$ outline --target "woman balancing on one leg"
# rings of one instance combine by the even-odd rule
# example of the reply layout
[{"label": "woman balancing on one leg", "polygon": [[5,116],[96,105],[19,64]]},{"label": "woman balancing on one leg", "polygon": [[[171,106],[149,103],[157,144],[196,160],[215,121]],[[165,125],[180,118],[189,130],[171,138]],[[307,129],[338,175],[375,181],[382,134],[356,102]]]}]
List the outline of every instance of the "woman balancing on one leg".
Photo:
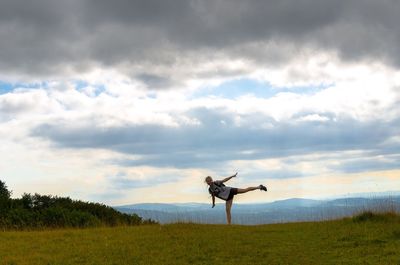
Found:
[{"label": "woman balancing on one leg", "polygon": [[215,197],[219,198],[226,201],[226,207],[227,223],[231,225],[231,209],[234,195],[244,193],[255,190],[260,190],[267,191],[267,188],[265,186],[261,185],[254,187],[249,187],[244,189],[225,186],[223,183],[229,180],[234,177],[238,174],[236,172],[235,174],[222,180],[213,181],[212,177],[208,176],[206,177],[205,181],[209,186],[209,192],[212,196],[212,209],[215,205]]}]

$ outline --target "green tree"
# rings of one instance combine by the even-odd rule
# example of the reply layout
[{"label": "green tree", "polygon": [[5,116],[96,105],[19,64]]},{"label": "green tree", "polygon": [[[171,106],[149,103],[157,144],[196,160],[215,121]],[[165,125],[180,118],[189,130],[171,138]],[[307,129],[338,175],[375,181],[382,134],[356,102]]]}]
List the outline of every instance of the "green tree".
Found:
[{"label": "green tree", "polygon": [[11,191],[9,191],[5,183],[6,182],[4,182],[0,180],[0,198],[10,199],[11,193]]},{"label": "green tree", "polygon": [[11,204],[11,198],[10,200],[11,192],[12,191],[9,191],[5,183],[6,182],[4,182],[0,180],[0,218],[1,216],[1,215],[6,213],[9,209]]}]

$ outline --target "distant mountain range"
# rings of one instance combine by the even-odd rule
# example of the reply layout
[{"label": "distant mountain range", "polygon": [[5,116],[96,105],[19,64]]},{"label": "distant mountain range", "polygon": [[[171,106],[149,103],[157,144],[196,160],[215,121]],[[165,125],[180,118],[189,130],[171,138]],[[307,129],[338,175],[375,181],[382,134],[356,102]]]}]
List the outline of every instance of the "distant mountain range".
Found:
[{"label": "distant mountain range", "polygon": [[[400,192],[391,192],[389,196],[385,194],[374,194],[368,197],[350,197],[327,200],[319,200],[295,198],[268,203],[250,204],[234,204],[232,208],[232,223],[239,224],[253,225],[260,224],[290,222],[311,221],[317,221],[335,219],[353,215],[366,210],[379,211],[395,211],[400,212]],[[225,205],[222,203],[217,203],[215,208],[211,209],[211,204],[197,203],[176,203],[172,204],[156,203],[143,203],[113,207],[123,213],[135,213],[146,219],[150,218],[161,223],[188,222],[217,224],[226,222],[225,211]]]}]

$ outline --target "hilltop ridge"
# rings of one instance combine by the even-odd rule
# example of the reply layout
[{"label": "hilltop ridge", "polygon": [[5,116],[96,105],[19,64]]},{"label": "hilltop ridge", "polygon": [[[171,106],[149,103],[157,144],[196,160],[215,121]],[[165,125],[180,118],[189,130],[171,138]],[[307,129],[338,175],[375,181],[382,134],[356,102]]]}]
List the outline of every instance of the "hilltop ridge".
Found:
[{"label": "hilltop ridge", "polygon": [[[232,209],[233,218],[233,222],[237,224],[262,224],[288,222],[331,220],[354,215],[365,210],[390,211],[395,211],[400,212],[400,195],[394,196],[356,197],[341,198],[326,200],[322,200],[298,198],[293,198],[266,203],[255,203],[245,204],[235,203]],[[210,204],[200,203],[142,203],[113,207],[123,213],[134,213],[144,218],[148,218],[163,223],[187,222],[217,224],[220,223],[225,223],[225,207],[224,203],[217,203],[215,208],[212,210]]]}]

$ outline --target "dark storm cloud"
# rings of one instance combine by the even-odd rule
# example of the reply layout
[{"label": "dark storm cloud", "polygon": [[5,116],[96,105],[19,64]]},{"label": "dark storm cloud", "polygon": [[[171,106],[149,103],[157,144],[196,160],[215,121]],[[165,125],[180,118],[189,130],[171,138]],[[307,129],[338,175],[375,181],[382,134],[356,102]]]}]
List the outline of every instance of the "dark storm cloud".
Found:
[{"label": "dark storm cloud", "polygon": [[169,79],[164,77],[151,74],[140,74],[136,76],[136,78],[144,83],[147,87],[155,89],[168,87],[173,82]]},{"label": "dark storm cloud", "polygon": [[[23,75],[62,75],[66,73],[81,72],[96,66],[106,66],[119,67],[121,71],[129,71],[129,65],[141,65],[145,63],[167,66],[176,63],[176,58],[196,53],[199,58],[191,58],[194,62],[215,52],[221,52],[230,57],[243,57],[273,64],[281,60],[287,60],[299,53],[297,48],[306,47],[336,51],[346,59],[357,60],[373,58],[394,64],[398,64],[400,32],[400,2],[393,0],[341,0],[337,1],[319,0],[272,0],[268,1],[254,0],[250,1],[232,0],[156,0],[137,1],[119,0],[114,1],[96,0],[67,1],[41,0],[32,1],[12,0],[0,0],[0,71]],[[253,43],[279,43],[283,50],[269,54],[265,48],[245,46]],[[297,49],[285,50],[280,43],[284,43]],[[133,77],[144,73],[132,73]],[[159,76],[160,80],[167,77]]]},{"label": "dark storm cloud", "polygon": [[73,128],[68,124],[58,123],[41,125],[35,128],[31,135],[51,140],[59,147],[72,148],[94,148],[107,149],[127,154],[140,155],[138,159],[110,161],[123,166],[133,166],[148,165],[158,167],[173,167],[180,168],[203,167],[216,167],[222,163],[237,159],[244,160],[249,160],[307,154],[318,152],[329,152],[355,150],[366,150],[377,152],[388,152],[399,153],[398,147],[393,150],[393,146],[385,146],[384,142],[389,138],[399,134],[399,121],[387,122],[363,122],[351,119],[340,119],[336,121],[320,122],[275,122],[271,119],[257,115],[246,115],[246,121],[240,126],[236,126],[231,115],[219,111],[200,108],[190,113],[191,117],[200,121],[201,125],[192,126],[184,125],[180,127],[167,127],[160,125],[142,125],[103,129],[97,128],[93,125],[86,127],[77,127]]}]

